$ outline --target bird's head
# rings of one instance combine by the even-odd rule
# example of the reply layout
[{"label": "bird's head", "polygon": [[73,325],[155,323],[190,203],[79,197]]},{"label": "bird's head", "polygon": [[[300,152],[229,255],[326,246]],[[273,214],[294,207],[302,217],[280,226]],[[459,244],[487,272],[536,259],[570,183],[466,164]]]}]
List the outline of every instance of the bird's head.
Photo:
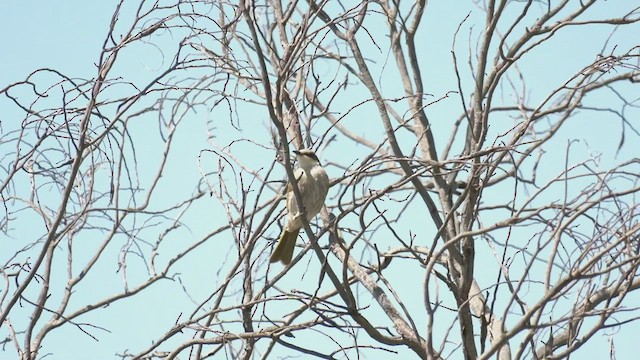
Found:
[{"label": "bird's head", "polygon": [[313,150],[309,149],[302,149],[298,151],[294,150],[293,152],[297,155],[297,159],[300,167],[304,169],[309,169],[314,166],[319,165],[319,161],[317,156]]}]

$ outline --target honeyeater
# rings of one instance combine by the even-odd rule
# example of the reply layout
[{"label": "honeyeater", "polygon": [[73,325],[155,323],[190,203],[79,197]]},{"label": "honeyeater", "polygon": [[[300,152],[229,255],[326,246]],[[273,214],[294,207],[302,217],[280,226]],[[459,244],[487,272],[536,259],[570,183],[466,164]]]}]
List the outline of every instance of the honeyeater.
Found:
[{"label": "honeyeater", "polygon": [[[292,151],[297,155],[298,167],[294,172],[306,214],[307,221],[313,219],[321,209],[324,203],[330,184],[329,179],[326,172],[320,163],[314,151],[309,149],[302,149],[298,151]],[[287,221],[280,237],[277,245],[270,258],[271,263],[279,261],[286,265],[291,262],[298,234],[304,223],[299,211],[298,203],[291,184],[289,183],[287,187],[286,197]]]}]

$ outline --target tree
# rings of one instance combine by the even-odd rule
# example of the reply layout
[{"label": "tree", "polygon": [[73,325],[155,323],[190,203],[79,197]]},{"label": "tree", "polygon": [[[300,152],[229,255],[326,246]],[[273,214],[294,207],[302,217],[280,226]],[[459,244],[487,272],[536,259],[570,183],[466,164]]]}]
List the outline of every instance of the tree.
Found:
[{"label": "tree", "polygon": [[[278,1],[250,2],[176,1],[121,1],[114,11],[93,76],[87,79],[44,67],[0,89],[8,115],[1,124],[3,214],[0,223],[4,236],[0,314],[4,351],[30,360],[61,352],[53,338],[69,334],[123,359],[273,358],[298,355],[321,358],[377,357],[395,353],[414,358],[516,359],[565,358],[597,349],[615,332],[638,328],[640,162],[637,157],[638,80],[640,8],[609,2],[480,1],[449,4],[421,1]],[[333,181],[322,216],[306,225],[291,266],[269,265],[268,256],[283,224],[283,179],[292,178],[291,148],[316,148]],[[128,65],[160,58],[161,65],[143,70]],[[605,353],[615,359],[617,342],[611,337]],[[115,337],[119,344],[105,350],[101,342]]]}]

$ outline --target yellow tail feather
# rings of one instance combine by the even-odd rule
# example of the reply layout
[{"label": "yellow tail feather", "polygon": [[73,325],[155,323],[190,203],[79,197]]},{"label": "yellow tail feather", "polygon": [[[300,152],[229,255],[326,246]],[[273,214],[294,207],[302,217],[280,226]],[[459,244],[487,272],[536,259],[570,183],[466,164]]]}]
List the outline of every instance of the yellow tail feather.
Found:
[{"label": "yellow tail feather", "polygon": [[292,231],[283,230],[277,245],[272,254],[270,258],[270,262],[273,263],[279,261],[286,265],[290,263],[292,259],[295,246],[299,232],[299,229]]}]

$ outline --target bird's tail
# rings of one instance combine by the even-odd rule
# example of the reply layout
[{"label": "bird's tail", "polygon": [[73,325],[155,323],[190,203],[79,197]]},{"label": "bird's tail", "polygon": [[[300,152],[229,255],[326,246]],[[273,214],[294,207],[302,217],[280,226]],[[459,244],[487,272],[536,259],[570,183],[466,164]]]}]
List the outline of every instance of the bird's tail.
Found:
[{"label": "bird's tail", "polygon": [[273,263],[279,261],[281,261],[284,265],[288,265],[292,259],[295,246],[300,229],[289,231],[285,229],[282,233],[279,240],[277,245],[270,258],[270,262]]}]

